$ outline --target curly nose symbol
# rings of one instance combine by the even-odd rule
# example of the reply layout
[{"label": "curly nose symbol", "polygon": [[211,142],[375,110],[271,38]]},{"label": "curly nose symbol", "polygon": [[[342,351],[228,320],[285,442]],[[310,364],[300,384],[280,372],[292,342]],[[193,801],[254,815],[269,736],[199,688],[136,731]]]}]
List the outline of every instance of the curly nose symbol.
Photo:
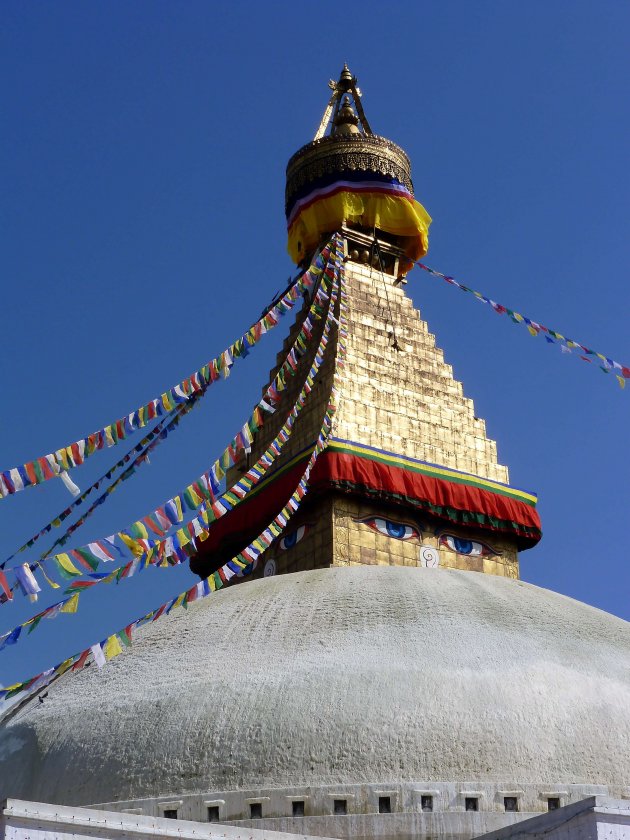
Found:
[{"label": "curly nose symbol", "polygon": [[429,568],[435,568],[439,566],[439,554],[436,548],[429,546],[420,546],[420,565]]}]

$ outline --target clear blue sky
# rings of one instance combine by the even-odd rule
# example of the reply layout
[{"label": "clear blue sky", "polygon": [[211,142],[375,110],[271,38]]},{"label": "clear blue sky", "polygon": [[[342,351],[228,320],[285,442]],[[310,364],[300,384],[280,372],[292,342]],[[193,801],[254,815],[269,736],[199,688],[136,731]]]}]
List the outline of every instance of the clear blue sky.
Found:
[{"label": "clear blue sky", "polygon": [[[374,130],[399,142],[412,158],[416,194],[434,218],[428,264],[565,334],[628,365],[630,170],[628,155],[630,124],[630,6],[625,2],[503,2],[223,3],[198,2],[24,3],[5,0],[0,11],[2,190],[0,194],[2,314],[0,469],[5,469],[79,438],[136,407],[188,374],[241,334],[291,274],[283,214],[284,167],[290,155],[313,136],[328,97],[327,81],[347,60],[364,93],[364,106]],[[523,579],[630,619],[627,535],[630,387],[623,393],[609,376],[559,352],[460,292],[416,270],[407,287],[487,425],[515,485],[538,491],[545,537],[538,548],[521,555]],[[281,339],[279,330],[208,395],[177,432],[77,535],[77,544],[111,533],[151,509],[202,473],[240,426],[257,397]],[[193,576],[183,569],[150,571],[131,582],[84,595],[78,617],[60,616],[0,656],[0,683],[21,679],[105,636],[188,585]],[[71,500],[59,481],[0,502],[2,556],[10,553]],[[83,489],[123,451],[121,447],[96,456],[72,475]],[[28,617],[32,608],[24,600],[0,607],[0,633]]]}]

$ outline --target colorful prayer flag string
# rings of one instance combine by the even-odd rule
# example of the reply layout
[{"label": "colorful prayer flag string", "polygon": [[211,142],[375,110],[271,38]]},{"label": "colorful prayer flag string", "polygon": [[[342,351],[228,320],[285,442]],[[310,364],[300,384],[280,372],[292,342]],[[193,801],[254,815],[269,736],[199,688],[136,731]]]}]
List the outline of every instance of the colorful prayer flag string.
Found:
[{"label": "colorful prayer flag string", "polygon": [[[283,314],[293,308],[300,295],[313,286],[317,273],[321,273],[325,257],[321,251],[315,257],[310,267],[293,281],[286,292],[265,311],[261,317],[244,334],[221,353],[172,388],[118,420],[83,438],[48,454],[0,473],[0,499],[59,476],[63,478],[67,471],[83,464],[88,457],[98,450],[116,445],[155,418],[171,411],[178,405],[186,402],[194,394],[199,393],[221,378],[227,378],[235,361],[248,355],[249,349],[257,344],[262,336],[275,327]],[[331,248],[329,243],[323,251]]]},{"label": "colorful prayer flag string", "polygon": [[166,436],[161,434],[165,428],[168,433],[176,428],[180,418],[195,405],[199,395],[194,395],[187,403],[179,406],[165,417],[132,449],[101,476],[65,509],[54,518],[0,564],[0,569],[4,569],[7,564],[19,554],[30,548],[43,536],[51,532],[53,528],[59,527],[85,500],[107,480],[111,479],[122,467],[133,461],[132,465],[108,489],[106,493],[101,495],[79,520],[63,533],[42,556],[43,558],[50,554],[57,545],[63,545],[69,536],[76,531],[99,505],[103,503],[112,492],[142,464],[148,462],[148,454],[155,449]]},{"label": "colorful prayer flag string", "polygon": [[630,378],[630,367],[625,366],[614,360],[527,317],[496,302],[482,294],[456,281],[452,276],[446,275],[431,268],[421,262],[415,262],[420,268],[432,275],[441,278],[451,285],[472,294],[483,303],[489,305],[498,314],[507,314],[515,324],[524,324],[532,336],[543,334],[547,343],[552,344],[558,344],[564,353],[571,353],[575,348],[582,360],[590,363],[598,359],[600,369],[607,374],[613,372],[621,389],[625,388],[626,380]]},{"label": "colorful prayer flag string", "polygon": [[[209,470],[179,494],[128,527],[104,539],[98,540],[64,554],[42,557],[39,562],[31,565],[31,571],[39,569],[50,586],[55,589],[60,586],[47,576],[43,566],[44,562],[52,562],[60,575],[66,580],[83,576],[91,571],[96,572],[100,561],[112,561],[115,553],[124,554],[116,544],[116,538],[137,557],[150,547],[163,544],[153,542],[154,535],[164,538],[169,530],[183,523],[187,511],[200,512],[206,525],[209,517],[217,518],[218,511],[231,509],[234,505],[234,493],[242,492],[249,473],[218,501],[215,497],[226,469],[235,463],[241,452],[249,448],[255,433],[263,426],[265,410],[270,413],[275,411],[274,404],[279,398],[279,392],[284,389],[287,376],[296,375],[298,359],[306,352],[308,346],[304,336],[312,334],[313,322],[321,317],[323,302],[329,299],[328,289],[334,278],[327,264],[321,273],[320,282],[313,296],[311,306],[278,373],[246,423]],[[165,541],[179,547],[187,544],[188,538],[181,526],[176,534]],[[251,486],[258,482],[275,459],[267,453],[267,466],[262,470],[259,464],[257,475]],[[113,485],[98,499],[86,514],[101,503],[103,498],[112,491]],[[186,526],[193,536],[192,527],[203,528],[203,524],[193,521]],[[307,382],[315,376],[318,368],[318,364],[311,369]],[[17,581],[5,594],[10,597],[17,587]],[[0,586],[5,587],[7,578],[0,573]],[[272,453],[280,454],[281,445],[276,444]],[[328,334],[329,326],[326,322],[323,335]],[[281,431],[281,435],[286,435],[286,422]],[[122,481],[126,476],[126,470],[117,481]]]},{"label": "colorful prayer flag string", "polygon": [[[101,583],[118,583],[144,570],[149,566],[170,567],[181,563],[196,552],[196,540],[203,541],[208,537],[213,523],[243,502],[280,455],[285,444],[290,438],[297,418],[304,406],[323,363],[328,345],[330,330],[335,321],[334,313],[337,297],[337,276],[330,294],[328,312],[320,340],[314,355],[314,361],[306,376],[297,399],[275,439],[245,476],[210,506],[213,518],[210,522],[207,510],[179,530],[173,536],[159,541],[131,540],[129,546],[134,554],[134,559],[108,573],[93,572],[87,575],[88,580],[73,580],[78,576],[84,576],[84,572],[75,566],[67,555],[61,555],[57,558],[59,572],[64,579],[72,581],[65,593],[71,597],[49,607],[0,637],[0,652],[7,646],[16,644],[23,630],[33,631],[43,618],[54,618],[61,613],[77,613],[79,593]],[[317,294],[313,303],[319,299]]]},{"label": "colorful prayer flag string", "polygon": [[[251,491],[264,477],[281,453],[286,442],[290,439],[295,422],[311,391],[316,377],[323,362],[332,323],[336,323],[333,312],[337,296],[333,285],[330,295],[324,291],[329,301],[328,313],[310,370],[306,375],[297,399],[278,434],[258,460],[238,482],[212,503],[203,503],[197,516],[170,537],[157,541],[148,539],[148,534],[135,539],[123,533],[119,534],[134,556],[133,560],[109,573],[97,573],[98,559],[114,559],[111,554],[99,558],[96,554],[95,544],[89,544],[92,551],[78,550],[71,552],[74,558],[84,565],[90,562],[93,572],[87,574],[88,580],[75,580],[79,577],[85,577],[85,571],[74,563],[71,556],[63,554],[54,557],[58,572],[63,579],[72,581],[66,593],[84,590],[99,583],[117,582],[145,569],[149,564],[163,567],[181,563],[196,550],[196,540],[206,540],[212,523],[237,506],[246,499]],[[304,321],[309,321],[313,306],[317,306],[322,299],[321,293],[326,287],[322,286],[315,295],[311,309]],[[40,565],[48,584],[55,588],[59,586],[47,577]],[[109,538],[109,544],[114,547],[113,539]]]},{"label": "colorful prayer flag string", "polygon": [[[25,691],[36,692],[69,671],[79,671],[92,660],[101,668],[108,660],[120,654],[131,642],[133,630],[147,623],[154,621],[178,607],[187,608],[188,604],[206,596],[223,587],[236,575],[251,567],[265,550],[283,533],[307,492],[310,475],[318,457],[325,448],[332,429],[339,398],[339,373],[344,364],[347,330],[344,271],[340,263],[339,274],[340,303],[339,316],[339,337],[335,359],[333,382],[319,436],[301,479],[288,502],[266,529],[241,552],[212,575],[98,643],[70,657],[53,667],[27,680],[0,690],[0,700],[10,699]],[[340,261],[339,245],[337,241],[336,254]]]}]

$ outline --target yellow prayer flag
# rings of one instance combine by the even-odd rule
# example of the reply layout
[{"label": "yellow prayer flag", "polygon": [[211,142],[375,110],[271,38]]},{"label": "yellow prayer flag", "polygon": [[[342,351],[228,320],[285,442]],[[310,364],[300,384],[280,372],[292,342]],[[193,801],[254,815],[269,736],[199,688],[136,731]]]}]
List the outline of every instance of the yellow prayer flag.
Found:
[{"label": "yellow prayer flag", "polygon": [[60,608],[60,612],[65,613],[76,613],[78,609],[79,597],[79,593],[77,592],[71,596],[65,604]]},{"label": "yellow prayer flag", "polygon": [[192,486],[192,485],[188,486],[186,491],[188,492],[195,506],[195,507],[199,507],[203,500]]},{"label": "yellow prayer flag", "polygon": [[50,588],[57,589],[61,586],[48,577],[41,563],[37,563],[37,565],[47,583],[52,587]]},{"label": "yellow prayer flag", "polygon": [[82,572],[74,565],[68,554],[60,553],[55,556],[54,558],[61,568],[69,574],[77,576],[81,576]]},{"label": "yellow prayer flag", "polygon": [[111,635],[106,641],[103,648],[106,659],[109,660],[121,654],[123,650],[117,635]]},{"label": "yellow prayer flag", "polygon": [[617,375],[616,377],[618,381],[621,388],[624,389],[626,384],[625,378],[621,376]]},{"label": "yellow prayer flag", "polygon": [[141,556],[144,552],[144,548],[136,541],[123,532],[119,532],[118,536],[121,537],[120,538],[135,556]]},{"label": "yellow prayer flag", "polygon": [[70,468],[71,464],[69,463],[66,450],[64,449],[56,450],[55,455],[57,462],[61,464],[62,468],[66,470]]},{"label": "yellow prayer flag", "polygon": [[55,670],[55,676],[59,676],[66,672],[74,663],[76,658],[71,657],[60,664]]},{"label": "yellow prayer flag", "polygon": [[174,609],[181,606],[181,605],[185,599],[188,592],[184,592],[179,595],[173,605],[172,609]]},{"label": "yellow prayer flag", "polygon": [[180,528],[176,533],[176,537],[177,536],[182,547],[190,543],[190,537],[188,533],[184,528]]},{"label": "yellow prayer flag", "polygon": [[528,330],[532,336],[536,337],[538,334],[537,330],[533,327],[529,325],[527,326]]},{"label": "yellow prayer flag", "polygon": [[135,528],[140,532],[140,536],[145,539],[149,539],[149,534],[147,529],[143,522],[138,521],[134,523]]}]

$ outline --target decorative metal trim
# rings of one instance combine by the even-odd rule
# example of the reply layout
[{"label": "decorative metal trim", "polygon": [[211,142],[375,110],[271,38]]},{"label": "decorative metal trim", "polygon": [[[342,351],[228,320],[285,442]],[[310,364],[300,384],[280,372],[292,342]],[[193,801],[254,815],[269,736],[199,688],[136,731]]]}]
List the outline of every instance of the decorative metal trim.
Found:
[{"label": "decorative metal trim", "polygon": [[287,205],[295,192],[304,185],[325,175],[337,172],[341,175],[346,171],[369,171],[396,178],[413,193],[413,186],[410,161],[403,149],[388,139],[373,135],[329,135],[305,145],[292,156],[287,165],[287,177],[285,199]]}]

